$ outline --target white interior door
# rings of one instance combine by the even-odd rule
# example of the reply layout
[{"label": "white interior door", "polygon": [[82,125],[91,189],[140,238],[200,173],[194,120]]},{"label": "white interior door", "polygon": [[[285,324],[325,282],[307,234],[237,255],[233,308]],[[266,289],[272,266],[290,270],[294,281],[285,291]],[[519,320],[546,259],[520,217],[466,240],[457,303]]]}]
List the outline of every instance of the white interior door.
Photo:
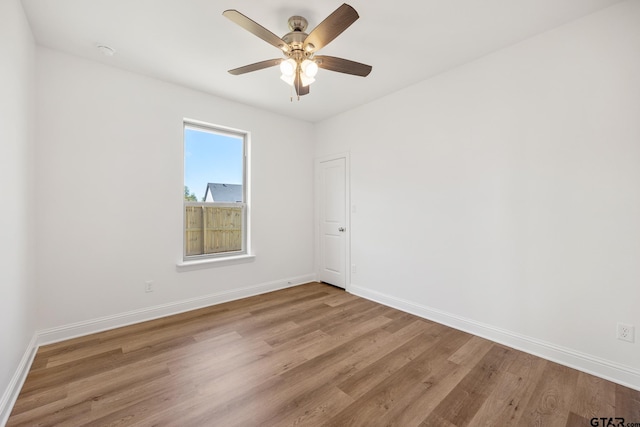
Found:
[{"label": "white interior door", "polygon": [[347,228],[347,180],[346,157],[342,157],[320,162],[318,170],[319,176],[318,194],[319,198],[319,280],[342,288],[346,286]]}]

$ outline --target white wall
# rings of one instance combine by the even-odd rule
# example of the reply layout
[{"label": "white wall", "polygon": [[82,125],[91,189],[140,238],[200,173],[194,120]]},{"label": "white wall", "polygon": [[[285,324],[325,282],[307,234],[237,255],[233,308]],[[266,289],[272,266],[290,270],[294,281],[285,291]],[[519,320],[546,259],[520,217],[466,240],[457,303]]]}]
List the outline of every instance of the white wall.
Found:
[{"label": "white wall", "polygon": [[[312,140],[292,139],[289,135],[308,135],[314,130],[311,124],[292,120],[253,108],[43,48],[37,50],[37,173],[38,193],[37,234],[39,313],[38,328],[42,330],[223,293],[264,284],[281,283],[313,274],[313,169]],[[253,247],[257,258],[252,262],[177,272],[176,263],[182,256],[182,226],[183,162],[182,124],[185,117],[251,132],[251,175]],[[145,280],[155,281],[155,293],[143,293]]]},{"label": "white wall", "polygon": [[416,307],[419,312],[491,332],[509,342],[538,343],[551,354],[554,348],[596,363],[596,370],[608,365],[632,373],[623,380],[640,389],[640,335],[633,344],[615,340],[616,321],[636,324],[636,335],[640,334],[640,39],[640,0],[618,5],[536,37],[316,125],[316,156],[351,151],[351,196],[357,212],[352,215],[351,261],[358,267],[349,290],[374,298]]},{"label": "white wall", "polygon": [[0,1],[0,302],[0,400],[0,424],[2,424],[4,405],[13,397],[9,395],[9,385],[16,379],[15,375],[35,330],[35,303],[33,266],[34,262],[33,229],[34,225],[32,171],[33,144],[34,56],[34,43],[19,0]]}]

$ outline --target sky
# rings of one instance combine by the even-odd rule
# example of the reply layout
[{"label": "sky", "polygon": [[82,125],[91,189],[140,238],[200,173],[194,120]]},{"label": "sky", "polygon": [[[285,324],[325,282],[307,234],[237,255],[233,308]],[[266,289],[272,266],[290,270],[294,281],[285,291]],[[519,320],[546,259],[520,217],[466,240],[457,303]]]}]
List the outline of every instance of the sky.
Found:
[{"label": "sky", "polygon": [[219,134],[187,128],[186,127],[184,141],[184,185],[188,186],[191,193],[194,193],[199,201],[203,199],[208,183],[242,184],[243,178],[242,174],[243,160],[243,138]]}]

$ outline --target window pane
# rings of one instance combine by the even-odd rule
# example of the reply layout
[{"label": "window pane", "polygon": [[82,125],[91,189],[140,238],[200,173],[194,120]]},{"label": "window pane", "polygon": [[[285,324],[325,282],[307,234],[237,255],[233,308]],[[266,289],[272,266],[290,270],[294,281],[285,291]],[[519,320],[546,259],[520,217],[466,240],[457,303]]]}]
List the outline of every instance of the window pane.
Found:
[{"label": "window pane", "polygon": [[245,165],[245,135],[199,125],[184,124],[184,257],[223,256],[227,254],[247,253],[246,234],[247,213],[245,196],[246,192]]},{"label": "window pane", "polygon": [[185,199],[192,201],[205,201],[226,202],[244,202],[243,177],[244,154],[243,156],[244,141],[241,136],[221,134],[189,127],[185,127],[184,144],[184,169]]},{"label": "window pane", "polygon": [[226,253],[232,252],[236,253],[243,250],[243,219],[245,210],[243,206],[237,207],[229,206],[219,207],[214,204],[206,205],[200,203],[185,205],[185,256],[191,256]]}]

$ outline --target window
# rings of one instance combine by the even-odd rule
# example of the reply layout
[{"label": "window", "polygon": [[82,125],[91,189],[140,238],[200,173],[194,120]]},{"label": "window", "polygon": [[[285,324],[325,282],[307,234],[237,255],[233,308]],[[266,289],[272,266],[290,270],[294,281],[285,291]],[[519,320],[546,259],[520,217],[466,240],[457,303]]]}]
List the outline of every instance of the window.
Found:
[{"label": "window", "polygon": [[184,121],[184,261],[197,260],[207,258],[236,256],[248,254],[248,244],[247,155],[248,133],[196,122]]}]

